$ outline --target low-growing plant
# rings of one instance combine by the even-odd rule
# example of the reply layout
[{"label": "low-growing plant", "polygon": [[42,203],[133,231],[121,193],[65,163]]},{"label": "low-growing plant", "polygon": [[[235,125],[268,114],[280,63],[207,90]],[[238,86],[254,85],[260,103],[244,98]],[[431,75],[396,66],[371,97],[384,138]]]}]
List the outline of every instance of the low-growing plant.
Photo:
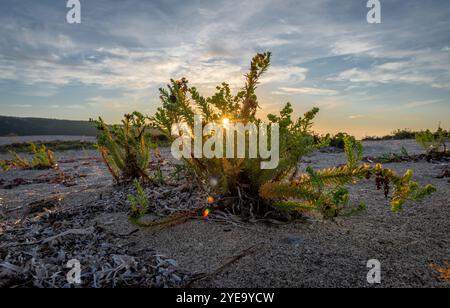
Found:
[{"label": "low-growing plant", "polygon": [[31,161],[22,157],[14,151],[10,151],[10,155],[12,156],[12,160],[5,161],[1,162],[1,166],[3,170],[8,170],[12,168],[24,169],[52,169],[58,166],[54,152],[46,148],[44,144],[38,147],[33,143],[31,143],[29,148],[32,155]]},{"label": "low-growing plant", "polygon": [[345,138],[351,138],[355,141],[356,141],[355,137],[343,132],[340,132],[334,135],[328,134],[323,137],[324,138],[329,140],[329,145],[340,149],[344,149],[345,145]]},{"label": "low-growing plant", "polygon": [[427,153],[442,152],[447,152],[446,142],[448,141],[448,132],[439,127],[437,131],[433,133],[429,130],[423,131],[416,134],[416,140],[418,144],[422,146]]},{"label": "low-growing plant", "polygon": [[4,171],[8,171],[10,168],[10,166],[8,162],[4,160],[0,160],[0,169]]},{"label": "low-growing plant", "polygon": [[397,140],[414,139],[415,137],[415,132],[410,129],[398,129],[391,134],[392,139]]},{"label": "low-growing plant", "polygon": [[128,195],[128,200],[130,204],[130,217],[133,219],[137,219],[143,216],[149,212],[150,207],[148,198],[143,188],[137,179],[135,179],[134,182],[134,186],[136,190],[136,196],[132,195]]},{"label": "low-growing plant", "polygon": [[125,115],[121,125],[114,125],[110,126],[106,125],[102,118],[97,121],[90,120],[95,123],[100,132],[98,139],[99,150],[106,165],[117,183],[131,181],[135,179],[151,182],[152,178],[148,171],[149,165],[151,161],[151,150],[156,147],[152,142],[151,128],[145,116],[138,112]]},{"label": "low-growing plant", "polygon": [[343,211],[348,209],[349,192],[345,185],[354,184],[363,180],[375,179],[376,188],[383,191],[387,198],[392,192],[391,201],[391,208],[393,212],[399,212],[406,201],[419,201],[437,190],[431,185],[420,187],[418,183],[412,181],[413,172],[409,170],[402,176],[397,175],[394,171],[383,167],[380,163],[373,166],[366,164],[360,164],[362,157],[362,145],[360,141],[354,142],[349,138],[345,139],[345,152],[348,160],[347,165],[316,171],[308,167],[307,173],[292,181],[266,183],[261,189],[261,196],[266,199],[271,200],[276,208],[291,211],[299,211],[312,210],[321,212],[325,218],[333,218],[339,215]]},{"label": "low-growing plant", "polygon": [[394,163],[399,162],[410,161],[415,159],[415,157],[410,155],[407,149],[406,149],[403,145],[399,154],[395,153],[385,153],[379,156],[375,157],[364,157],[365,161],[371,162],[386,163]]},{"label": "low-growing plant", "polygon": [[410,157],[410,155],[408,151],[405,146],[402,146],[401,151],[401,156],[406,157]]},{"label": "low-growing plant", "polygon": [[152,177],[153,182],[156,184],[160,185],[164,185],[165,181],[164,173],[163,172],[160,166],[158,165],[155,169],[154,173]]},{"label": "low-growing plant", "polygon": [[414,131],[410,129],[398,129],[394,131],[391,134],[380,137],[372,136],[368,136],[363,139],[363,140],[368,141],[391,140],[401,140],[414,139],[417,133],[417,132]]}]

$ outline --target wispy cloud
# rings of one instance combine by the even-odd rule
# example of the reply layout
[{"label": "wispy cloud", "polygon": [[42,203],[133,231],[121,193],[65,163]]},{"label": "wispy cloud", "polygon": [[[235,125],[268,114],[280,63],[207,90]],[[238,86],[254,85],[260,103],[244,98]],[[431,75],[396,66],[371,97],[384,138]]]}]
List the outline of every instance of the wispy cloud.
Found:
[{"label": "wispy cloud", "polygon": [[414,69],[415,66],[410,63],[393,62],[380,65],[374,66],[369,69],[364,69],[354,68],[341,72],[335,77],[328,78],[331,81],[341,81],[355,83],[380,83],[382,84],[395,82],[399,83],[414,84],[424,84],[433,85],[437,80],[432,76],[418,71]]},{"label": "wispy cloud", "polygon": [[70,105],[66,106],[67,109],[78,110],[82,110],[86,108],[86,106],[82,105]]},{"label": "wispy cloud", "polygon": [[302,94],[309,95],[326,96],[330,96],[337,95],[339,92],[335,90],[318,88],[302,87],[295,88],[293,87],[280,87],[277,91],[273,91],[272,94],[281,95],[287,95]]},{"label": "wispy cloud", "polygon": [[423,101],[415,101],[402,105],[401,108],[415,108],[427,106],[433,105],[439,103],[443,101],[441,100],[427,100]]},{"label": "wispy cloud", "polygon": [[355,119],[360,119],[366,117],[363,115],[352,115],[348,116],[348,119],[354,120]]},{"label": "wispy cloud", "polygon": [[321,101],[314,104],[322,109],[330,110],[328,109],[336,109],[336,108],[345,106],[345,103],[340,101],[332,100],[328,100],[326,101]]},{"label": "wispy cloud", "polygon": [[353,39],[344,39],[333,44],[332,50],[334,54],[340,55],[355,54],[359,54],[368,52],[379,47],[372,42],[366,41],[357,40],[356,38],[351,38]]},{"label": "wispy cloud", "polygon": [[14,105],[10,105],[10,107],[19,108],[31,108],[34,106],[30,104],[16,104]]}]

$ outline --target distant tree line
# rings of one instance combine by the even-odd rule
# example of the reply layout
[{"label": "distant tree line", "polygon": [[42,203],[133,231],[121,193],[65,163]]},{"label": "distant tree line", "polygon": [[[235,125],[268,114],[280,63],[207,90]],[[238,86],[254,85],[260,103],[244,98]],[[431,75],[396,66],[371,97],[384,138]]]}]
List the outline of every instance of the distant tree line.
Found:
[{"label": "distant tree line", "polygon": [[80,121],[62,120],[38,118],[25,118],[0,116],[0,136],[27,136],[46,135],[91,136],[97,136],[97,131],[94,125],[88,121]]}]

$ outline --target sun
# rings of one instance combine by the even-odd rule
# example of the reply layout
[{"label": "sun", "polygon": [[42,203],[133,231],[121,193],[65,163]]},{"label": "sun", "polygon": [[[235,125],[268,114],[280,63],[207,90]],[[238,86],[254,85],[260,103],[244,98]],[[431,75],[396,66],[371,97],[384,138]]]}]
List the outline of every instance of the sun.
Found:
[{"label": "sun", "polygon": [[230,119],[226,118],[225,117],[222,121],[222,122],[224,126],[228,126],[230,123]]}]

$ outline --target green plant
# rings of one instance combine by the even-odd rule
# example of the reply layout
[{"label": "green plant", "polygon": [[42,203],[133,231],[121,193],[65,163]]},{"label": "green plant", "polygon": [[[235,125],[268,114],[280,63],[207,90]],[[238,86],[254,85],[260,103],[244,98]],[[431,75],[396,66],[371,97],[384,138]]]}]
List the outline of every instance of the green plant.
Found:
[{"label": "green plant", "polygon": [[152,177],[152,179],[155,184],[162,185],[165,183],[165,178],[162,170],[160,166],[158,165],[156,168]]},{"label": "green plant", "polygon": [[[296,120],[292,119],[293,109],[289,102],[281,111],[279,115],[269,115],[269,132],[271,125],[279,124],[280,146],[280,162],[277,168],[270,170],[265,170],[260,167],[262,160],[258,158],[254,159],[244,158],[231,159],[213,158],[212,159],[191,157],[183,158],[185,164],[195,175],[206,191],[219,197],[233,197],[239,200],[239,209],[243,212],[257,211],[262,203],[258,195],[261,185],[269,181],[293,177],[297,171],[298,162],[300,157],[318,148],[311,131],[313,120],[320,109],[315,108]],[[196,114],[201,114],[203,121],[203,126],[212,122],[220,123],[225,120],[234,123],[254,123],[259,127],[263,121],[255,116],[259,105],[255,91],[262,75],[269,69],[271,53],[258,54],[252,59],[249,73],[246,76],[245,86],[235,94],[231,93],[230,85],[223,83],[216,88],[217,92],[210,97],[203,97],[195,87],[190,87],[188,81],[184,78],[178,81],[172,80],[167,89],[160,89],[162,105],[152,118],[154,125],[172,141],[171,128],[174,123],[186,123],[190,130],[194,132],[194,118]],[[218,185],[209,185],[211,179]],[[246,153],[250,152],[247,143]],[[265,208],[264,204],[261,209]]]},{"label": "green plant", "polygon": [[130,204],[130,217],[133,218],[139,218],[143,216],[149,212],[149,207],[150,209],[148,198],[143,188],[137,179],[135,179],[134,184],[137,194],[136,196],[130,195],[128,195],[128,200]]},{"label": "green plant", "polygon": [[[419,131],[414,131],[410,129],[397,129],[397,130],[388,135],[380,137],[370,136],[364,138],[363,140],[371,141],[388,140],[398,140],[411,139],[415,139],[417,135],[418,134],[423,133],[423,131],[417,132]],[[443,130],[441,127],[438,131],[439,133],[439,131],[445,136],[447,136],[447,139],[450,138],[450,131]],[[436,136],[436,133],[432,133],[435,134]]]},{"label": "green plant", "polygon": [[54,153],[46,148],[44,144],[39,147],[32,143],[30,145],[30,151],[33,155],[31,160],[22,157],[14,151],[9,152],[13,159],[9,161],[4,161],[0,164],[3,170],[7,170],[11,168],[28,169],[50,169],[58,167]]},{"label": "green plant", "polygon": [[418,160],[423,155],[415,155],[411,156],[408,151],[403,145],[399,154],[395,153],[385,153],[379,156],[375,157],[365,157],[364,160],[371,163],[373,162],[384,163],[394,163],[405,162]]},{"label": "green plant", "polygon": [[410,157],[408,150],[407,151],[406,147],[402,146],[401,151],[401,156],[404,157]]},{"label": "green plant", "polygon": [[90,120],[95,123],[100,132],[98,139],[99,150],[110,172],[113,176],[117,183],[124,181],[131,181],[135,179],[141,179],[145,181],[151,182],[152,180],[147,170],[151,159],[151,151],[155,146],[151,140],[150,126],[145,116],[138,112],[125,115],[121,125],[114,125],[110,126],[106,125],[102,118],[97,121]]},{"label": "green plant", "polygon": [[399,140],[410,139],[414,139],[415,135],[415,132],[409,129],[398,129],[391,134],[392,138],[390,139]]},{"label": "green plant", "polygon": [[[49,142],[38,142],[34,143],[39,149],[43,144],[46,148],[50,148],[54,151],[59,151],[57,152],[64,151],[72,150],[89,149],[95,149],[95,144],[91,142],[79,141],[51,141]],[[25,143],[15,143],[7,145],[0,146],[0,153],[9,153],[11,150],[17,153],[24,152],[29,152],[29,144]]]},{"label": "green plant", "polygon": [[446,142],[448,138],[448,133],[439,126],[438,130],[434,133],[429,130],[423,131],[416,134],[416,140],[418,144],[422,146],[427,153],[440,152],[447,152]]},{"label": "green plant", "polygon": [[339,215],[343,211],[348,209],[349,193],[345,185],[354,184],[360,181],[374,178],[377,190],[383,190],[387,198],[392,190],[391,202],[391,208],[394,213],[400,211],[404,203],[409,200],[415,201],[423,199],[437,190],[431,185],[420,187],[418,183],[412,181],[413,172],[409,169],[403,176],[399,176],[393,171],[384,167],[380,164],[373,166],[366,164],[359,164],[362,157],[362,144],[346,138],[345,147],[348,163],[344,166],[315,171],[311,168],[307,168],[307,173],[292,181],[279,182],[273,182],[263,185],[261,189],[261,196],[273,202],[274,206],[282,210],[297,211],[313,210],[321,212],[325,218],[333,218]]},{"label": "green plant", "polygon": [[1,160],[0,163],[0,169],[4,171],[8,171],[10,168],[10,167],[7,161]]},{"label": "green plant", "polygon": [[344,136],[344,150],[347,157],[347,166],[352,170],[356,168],[363,158],[363,153],[364,151],[362,142],[360,141],[355,140],[355,138],[350,136],[346,136],[345,138]]},{"label": "green plant", "polygon": [[341,132],[334,135],[328,134],[322,138],[329,139],[329,145],[340,149],[344,149],[345,145],[345,138],[352,138],[353,141],[356,141],[355,137],[352,136],[346,133]]},{"label": "green plant", "polygon": [[[348,207],[349,199],[349,191],[344,185],[375,176],[378,189],[384,189],[386,197],[391,189],[390,184],[394,185],[391,205],[394,212],[398,211],[406,200],[417,200],[435,191],[431,185],[421,189],[418,184],[411,181],[412,171],[407,171],[404,176],[397,176],[394,172],[379,165],[373,166],[359,164],[363,151],[362,144],[348,135],[341,135],[348,160],[348,165],[317,171],[308,168],[308,173],[298,179],[299,161],[302,156],[328,144],[329,138],[317,139],[311,129],[319,109],[315,108],[296,120],[292,119],[293,106],[289,103],[281,110],[279,115],[268,115],[269,125],[279,125],[279,136],[280,162],[277,168],[270,170],[264,170],[260,167],[261,159],[242,158],[238,159],[196,158],[192,152],[191,157],[183,158],[186,166],[203,185],[207,194],[216,194],[218,202],[229,203],[231,210],[240,210],[241,214],[256,214],[266,215],[273,209],[288,211],[319,210],[326,217],[334,217]],[[246,77],[246,84],[237,94],[233,95],[228,84],[224,83],[217,87],[217,92],[212,97],[204,97],[184,78],[178,81],[172,80],[167,89],[160,89],[162,105],[151,119],[156,127],[172,140],[171,132],[172,124],[183,122],[188,126],[191,132],[195,131],[194,124],[195,114],[200,113],[204,123],[227,121],[245,124],[251,122],[261,125],[262,121],[255,115],[259,105],[255,91],[260,79],[270,66],[271,53],[264,53],[255,55],[251,62],[250,70]],[[171,223],[178,218],[169,218]],[[186,219],[184,214],[179,217]]]}]

